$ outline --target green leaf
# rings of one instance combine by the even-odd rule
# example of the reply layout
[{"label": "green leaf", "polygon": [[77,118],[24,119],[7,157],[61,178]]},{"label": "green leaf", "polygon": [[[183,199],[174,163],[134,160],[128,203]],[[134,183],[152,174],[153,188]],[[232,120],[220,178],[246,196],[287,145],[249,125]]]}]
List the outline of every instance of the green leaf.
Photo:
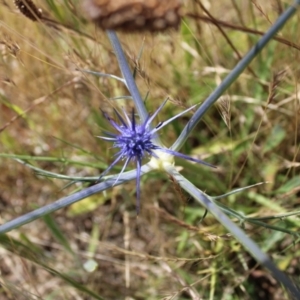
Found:
[{"label": "green leaf", "polygon": [[64,235],[62,231],[55,220],[54,220],[50,214],[43,216],[43,219],[46,224],[50,230],[54,237],[66,250],[72,254],[74,254],[74,253],[69,243],[67,238]]},{"label": "green leaf", "polygon": [[286,131],[279,125],[275,125],[271,132],[271,134],[269,135],[263,148],[263,153],[267,152],[273,149],[277,146],[282,142],[286,135]]},{"label": "green leaf", "polygon": [[289,192],[294,189],[300,186],[300,176],[296,176],[294,177],[288,181],[278,189],[277,189],[276,193],[279,194],[283,194]]}]

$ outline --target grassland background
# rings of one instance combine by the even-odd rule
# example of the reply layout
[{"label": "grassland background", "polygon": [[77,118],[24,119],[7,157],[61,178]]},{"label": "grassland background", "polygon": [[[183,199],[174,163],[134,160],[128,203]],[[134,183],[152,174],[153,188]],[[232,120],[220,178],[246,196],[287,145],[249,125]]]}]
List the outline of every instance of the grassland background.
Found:
[{"label": "grassland background", "polygon": [[[0,260],[1,280],[0,299],[98,299],[92,292],[106,299],[289,299],[281,287],[251,257],[235,240],[227,236],[226,230],[209,214],[200,222],[204,211],[164,174],[150,173],[142,178],[141,212],[137,219],[135,207],[135,182],[128,183],[89,198],[40,220],[35,221],[9,233],[8,237],[1,237]],[[111,146],[96,138],[107,125],[100,112],[100,108],[111,114],[113,108],[133,108],[130,100],[108,100],[113,97],[129,94],[120,82],[77,72],[78,67],[121,76],[119,68],[106,35],[85,18],[81,8],[81,1],[35,1],[37,7],[41,7],[44,15],[56,22],[33,22],[19,13],[11,1],[1,0],[0,5],[0,218],[2,223],[56,200],[87,185],[81,184],[67,186],[67,181],[40,176],[12,158],[18,157],[39,168],[60,174],[82,176],[98,176],[113,159]],[[299,36],[299,12],[280,32],[281,41],[272,41],[214,107],[206,115],[181,151],[190,155],[197,155],[218,166],[215,171],[203,166],[184,164],[181,172],[201,189],[213,196],[224,194],[234,189],[261,182],[268,183],[220,200],[231,209],[253,217],[271,216],[299,210],[300,183],[299,124]],[[217,21],[226,22],[220,28],[203,20],[186,17],[178,33],[171,31],[165,34],[118,34],[131,67],[137,69],[137,83],[143,97],[149,93],[146,104],[149,111],[153,112],[167,96],[172,99],[160,114],[157,120],[165,120],[193,104],[200,103],[207,97],[259,38],[259,32],[265,32],[289,3],[288,1],[202,1],[205,6]],[[289,234],[246,223],[244,229],[274,260],[281,269],[300,282],[299,239]],[[161,131],[161,138],[166,145],[171,146],[191,115],[187,115]],[[299,233],[299,218],[295,216],[267,221],[268,225],[274,225]],[[184,3],[186,13],[194,13],[205,16],[197,2],[189,0]],[[120,172],[121,164],[112,171]],[[143,45],[142,57],[138,58]],[[251,34],[244,29],[253,29]]]}]

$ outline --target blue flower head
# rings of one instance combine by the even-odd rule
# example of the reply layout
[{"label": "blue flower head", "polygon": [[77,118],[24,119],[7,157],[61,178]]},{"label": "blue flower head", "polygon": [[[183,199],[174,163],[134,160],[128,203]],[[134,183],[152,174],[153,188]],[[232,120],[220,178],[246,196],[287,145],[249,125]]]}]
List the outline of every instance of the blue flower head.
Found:
[{"label": "blue flower head", "polygon": [[[144,157],[148,155],[154,159],[155,163],[152,162],[152,168],[161,168],[165,161],[168,164],[173,163],[173,157],[176,156],[191,161],[212,167],[215,167],[210,164],[205,162],[158,145],[154,140],[158,131],[163,127],[181,115],[194,108],[195,106],[192,107],[164,122],[160,122],[156,127],[152,128],[151,123],[165,104],[167,100],[166,99],[153,115],[148,117],[143,123],[136,123],[134,110],[132,110],[130,118],[123,109],[124,117],[122,117],[118,111],[114,110],[119,121],[118,123],[108,116],[108,114],[102,111],[104,116],[116,130],[118,133],[103,132],[108,136],[97,136],[100,138],[114,143],[113,147],[120,150],[115,154],[116,158],[113,162],[100,176],[99,180],[104,176],[121,160],[125,160],[124,165],[119,175],[125,170],[130,161],[135,161],[137,170],[136,181],[137,207],[137,213],[139,213],[140,207],[140,181],[142,161]],[[168,155],[160,155],[163,153]]]}]

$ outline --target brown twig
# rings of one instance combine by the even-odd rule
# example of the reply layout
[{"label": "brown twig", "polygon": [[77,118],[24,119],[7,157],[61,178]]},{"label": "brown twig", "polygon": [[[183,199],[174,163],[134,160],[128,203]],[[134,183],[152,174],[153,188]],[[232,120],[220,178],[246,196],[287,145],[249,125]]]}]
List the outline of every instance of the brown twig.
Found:
[{"label": "brown twig", "polygon": [[[218,22],[218,20],[214,18],[201,2],[202,1],[196,0],[196,2],[201,8],[208,16],[211,20],[214,20],[214,23],[217,27],[222,35],[225,39],[236,55],[239,60],[243,59],[242,58],[242,56],[232,42],[222,27]],[[255,77],[257,77],[257,76],[250,66],[247,67],[250,73]]]},{"label": "brown twig", "polygon": [[[185,15],[191,18],[198,19],[207,23],[210,23],[216,26],[217,26],[217,24],[225,28],[228,28],[239,31],[253,34],[262,36],[266,33],[264,32],[253,29],[237,25],[232,24],[224,21],[213,19],[209,17],[203,16],[196,14],[190,13],[188,13]],[[296,49],[300,51],[300,46],[283,38],[276,36],[272,38],[279,42],[288,46]]]},{"label": "brown twig", "polygon": [[284,76],[286,72],[286,70],[283,70],[274,74],[271,82],[269,86],[269,92],[268,96],[267,105],[271,103],[272,103],[276,96],[277,90],[278,87]]}]

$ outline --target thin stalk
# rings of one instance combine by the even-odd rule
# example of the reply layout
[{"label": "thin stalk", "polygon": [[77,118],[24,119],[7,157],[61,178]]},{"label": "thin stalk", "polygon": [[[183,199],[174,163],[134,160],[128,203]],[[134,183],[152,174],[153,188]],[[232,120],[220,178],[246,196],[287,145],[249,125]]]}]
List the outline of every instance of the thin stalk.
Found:
[{"label": "thin stalk", "polygon": [[19,163],[24,165],[33,170],[38,175],[50,178],[54,178],[64,180],[66,180],[78,182],[94,182],[98,180],[99,176],[87,177],[69,176],[56,173],[48,171],[46,171],[40,168],[34,166],[30,164],[25,161],[19,159],[15,159],[15,161],[19,162]]},{"label": "thin stalk", "polygon": [[124,53],[121,45],[117,36],[115,32],[111,30],[107,30],[106,32],[114,50],[118,61],[121,72],[131,95],[135,104],[136,109],[143,123],[147,118],[149,116],[136,84],[128,64]]},{"label": "thin stalk", "polygon": [[26,155],[10,154],[0,153],[0,158],[9,158],[14,159],[18,161],[22,160],[25,161],[25,160],[42,161],[57,162],[61,163],[65,165],[76,165],[85,167],[98,168],[102,168],[107,166],[104,163],[86,162],[77,161],[68,159],[63,157],[50,157],[36,156]]},{"label": "thin stalk", "polygon": [[[114,50],[117,58],[120,69],[126,83],[126,85],[130,93],[135,104],[135,107],[142,122],[145,122],[149,115],[144,104],[144,102],[141,97],[133,76],[130,69],[128,64],[123,50],[115,31],[111,30],[107,30],[106,32]],[[158,135],[156,135],[153,139],[157,145],[162,145]]]},{"label": "thin stalk", "polygon": [[[3,234],[35,220],[45,215],[53,212],[75,203],[92,195],[98,193],[114,186],[119,185],[136,178],[136,170],[132,170],[121,175],[118,174],[114,176],[110,177],[104,181],[73,194],[60,199],[50,204],[44,206],[10,221],[0,226],[0,234]],[[147,165],[143,165],[141,169],[141,176],[151,170]],[[117,177],[118,179],[117,183],[116,181]]]}]

